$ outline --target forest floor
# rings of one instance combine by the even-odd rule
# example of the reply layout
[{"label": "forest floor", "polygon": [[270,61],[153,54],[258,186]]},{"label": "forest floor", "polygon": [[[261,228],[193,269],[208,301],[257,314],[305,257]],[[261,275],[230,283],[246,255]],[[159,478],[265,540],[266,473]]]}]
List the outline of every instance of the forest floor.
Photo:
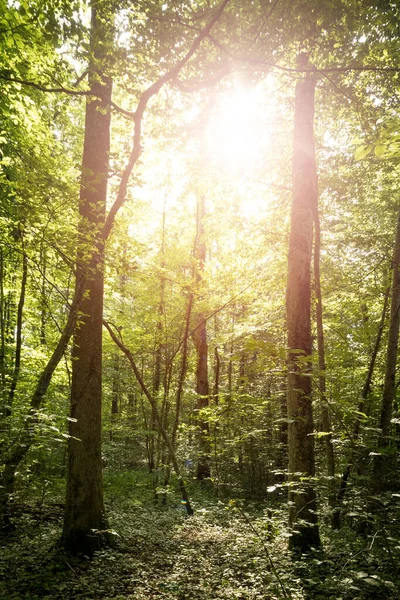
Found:
[{"label": "forest floor", "polygon": [[240,503],[213,497],[208,493],[198,493],[194,503],[195,516],[188,518],[182,506],[171,498],[166,506],[156,506],[153,501],[148,481],[137,472],[106,477],[106,493],[109,522],[116,541],[114,548],[98,551],[92,559],[71,557],[57,546],[62,527],[62,508],[53,495],[40,505],[31,501],[18,506],[15,515],[16,530],[0,540],[0,600],[38,600],[44,598],[94,600],[180,600],[259,599],[272,600],[286,598],[297,600],[330,598],[338,600],[400,599],[399,570],[400,546],[391,548],[388,556],[378,536],[361,538],[349,529],[333,532],[324,538],[324,550],[294,560],[287,548],[287,533],[284,528],[282,511],[260,504]]}]

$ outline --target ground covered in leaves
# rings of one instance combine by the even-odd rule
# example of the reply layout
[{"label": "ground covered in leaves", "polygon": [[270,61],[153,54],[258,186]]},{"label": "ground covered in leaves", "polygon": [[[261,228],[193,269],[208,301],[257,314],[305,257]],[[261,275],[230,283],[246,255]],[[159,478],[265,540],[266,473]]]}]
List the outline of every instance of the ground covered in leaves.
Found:
[{"label": "ground covered in leaves", "polygon": [[110,528],[114,531],[115,547],[98,552],[93,559],[71,557],[57,546],[62,526],[62,507],[53,500],[39,506],[31,502],[21,505],[15,512],[16,531],[0,540],[0,599],[5,600],[38,600],[44,598],[94,600],[98,599],[165,600],[269,599],[292,598],[297,600],[331,598],[347,600],[373,599],[392,600],[400,598],[399,570],[400,546],[386,549],[379,546],[379,536],[358,537],[350,530],[343,530],[324,538],[324,552],[295,559],[287,552],[287,532],[284,526],[284,515],[276,508],[263,505],[244,504],[200,493],[194,504],[195,516],[188,518],[178,499],[171,497],[166,506],[155,505],[149,489],[140,477],[134,473],[121,475],[106,482]]}]

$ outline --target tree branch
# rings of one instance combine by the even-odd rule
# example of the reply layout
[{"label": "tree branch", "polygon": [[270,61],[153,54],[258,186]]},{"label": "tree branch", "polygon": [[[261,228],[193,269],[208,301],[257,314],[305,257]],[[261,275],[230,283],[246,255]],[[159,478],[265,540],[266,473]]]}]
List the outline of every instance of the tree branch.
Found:
[{"label": "tree branch", "polygon": [[64,93],[68,95],[75,96],[86,96],[91,95],[91,91],[87,91],[71,90],[62,86],[55,88],[48,88],[42,85],[32,81],[23,80],[18,78],[7,76],[3,74],[0,74],[0,79],[12,83],[17,83],[26,86],[31,87],[40,91],[48,93]]},{"label": "tree branch", "polygon": [[184,57],[174,66],[143,92],[139,100],[135,113],[130,113],[135,122],[133,140],[133,147],[128,162],[122,175],[118,192],[117,197],[108,214],[105,223],[102,234],[104,241],[109,237],[116,215],[118,211],[125,201],[127,190],[127,186],[132,170],[141,154],[141,129],[143,116],[149,101],[153,96],[157,94],[166,83],[175,79],[194,54],[204,39],[208,37],[212,29],[222,15],[223,11],[230,0],[223,0],[213,16],[208,23],[194,40],[190,48]]},{"label": "tree branch", "polygon": [[142,391],[147,398],[152,408],[155,419],[160,432],[168,449],[169,453],[178,481],[183,500],[184,500],[186,509],[188,515],[192,515],[193,512],[187,492],[184,481],[181,474],[174,447],[164,427],[155,398],[150,393],[136,364],[132,354],[122,341],[121,337],[117,337],[107,321],[103,320],[103,324],[106,328],[115,344],[118,346],[128,359],[131,367]]},{"label": "tree branch", "polygon": [[306,73],[318,73],[323,74],[339,72],[381,72],[396,73],[400,72],[400,67],[390,67],[368,66],[355,65],[343,66],[336,66],[320,68],[310,64],[306,67],[288,67],[275,63],[253,58],[242,56],[237,56],[228,49],[212,35],[208,32],[207,37],[217,48],[223,52],[233,60],[247,63],[270,69],[275,69],[289,73],[297,73],[301,74]]}]

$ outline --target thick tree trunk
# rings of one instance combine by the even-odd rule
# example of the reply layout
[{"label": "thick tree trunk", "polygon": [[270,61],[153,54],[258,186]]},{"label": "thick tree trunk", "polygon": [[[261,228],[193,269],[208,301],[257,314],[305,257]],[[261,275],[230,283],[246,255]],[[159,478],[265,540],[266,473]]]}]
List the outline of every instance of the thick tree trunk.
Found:
[{"label": "thick tree trunk", "polygon": [[313,128],[315,80],[310,74],[296,84],[293,165],[293,191],[288,266],[287,293],[287,318],[289,357],[288,390],[288,429],[290,500],[289,523],[295,529],[289,543],[294,550],[305,550],[320,544],[316,510],[316,495],[312,482],[306,479],[300,483],[300,477],[311,478],[315,475],[313,424],[311,389],[311,370],[309,358],[312,351],[311,324],[311,282],[310,269],[312,253],[313,227],[313,214],[317,193],[317,182]]},{"label": "thick tree trunk", "polygon": [[397,224],[393,258],[393,270],[391,294],[391,303],[386,362],[385,379],[382,399],[380,423],[381,434],[378,443],[378,454],[374,457],[373,470],[373,486],[374,490],[380,490],[384,485],[387,464],[386,455],[387,450],[390,444],[391,421],[396,390],[395,378],[398,349],[400,317],[400,210],[397,219]]},{"label": "thick tree trunk", "polygon": [[72,372],[70,437],[69,442],[66,506],[63,534],[63,545],[73,552],[91,553],[103,543],[106,527],[103,500],[101,453],[102,345],[103,288],[104,280],[103,268],[104,250],[102,231],[105,220],[107,185],[109,163],[112,81],[103,73],[112,31],[111,15],[101,10],[101,2],[92,2],[91,42],[92,62],[89,75],[90,88],[95,96],[89,97],[86,107],[86,114],[80,202],[80,244],[77,263],[77,281],[86,281],[85,293],[81,306],[81,313],[74,337]]}]

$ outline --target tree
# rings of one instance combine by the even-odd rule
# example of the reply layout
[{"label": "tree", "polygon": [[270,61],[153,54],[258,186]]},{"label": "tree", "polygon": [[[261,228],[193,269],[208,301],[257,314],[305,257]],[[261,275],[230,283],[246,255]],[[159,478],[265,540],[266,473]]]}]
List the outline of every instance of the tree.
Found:
[{"label": "tree", "polygon": [[[144,92],[140,98],[134,117],[135,122],[134,147],[122,178],[116,201],[106,217],[106,203],[110,140],[110,118],[112,87],[111,81],[105,70],[109,56],[112,37],[112,19],[108,3],[96,0],[92,4],[91,47],[93,63],[89,65],[89,77],[90,91],[96,97],[88,100],[86,111],[85,136],[80,203],[80,214],[83,219],[80,232],[83,248],[78,248],[77,282],[76,287],[84,290],[81,305],[81,315],[75,335],[73,357],[73,367],[66,509],[63,534],[63,545],[73,552],[92,552],[104,542],[106,526],[103,502],[101,460],[101,371],[102,355],[101,348],[104,276],[103,272],[104,244],[110,233],[116,214],[125,199],[128,181],[132,169],[141,152],[141,120],[149,99],[159,91],[165,83],[176,77],[219,18],[228,0],[224,0],[206,26],[197,37],[184,58]],[[152,411],[156,411],[156,402],[152,401]]]},{"label": "tree", "polygon": [[104,243],[102,232],[105,223],[110,144],[112,82],[107,72],[111,57],[113,29],[113,17],[108,3],[101,0],[92,0],[89,77],[90,95],[87,100],[79,211],[80,215],[76,286],[85,288],[73,341],[72,364],[71,414],[70,416],[66,506],[63,535],[63,544],[70,550],[91,553],[98,547],[106,529],[103,500],[101,453],[102,347],[103,292],[104,286]]},{"label": "tree", "polygon": [[[317,199],[317,182],[313,131],[314,99],[316,80],[314,75],[307,75],[296,83],[295,104],[295,118],[293,161],[293,188],[286,303],[289,356],[288,369],[288,391],[287,395],[288,409],[289,485],[289,516],[290,524],[294,529],[289,543],[294,550],[305,550],[320,544],[316,508],[316,496],[312,481],[315,474],[310,364],[310,358],[312,350],[311,325],[311,281],[310,268],[312,252],[313,228],[313,214]],[[300,478],[305,478],[304,482],[300,483]]]}]

